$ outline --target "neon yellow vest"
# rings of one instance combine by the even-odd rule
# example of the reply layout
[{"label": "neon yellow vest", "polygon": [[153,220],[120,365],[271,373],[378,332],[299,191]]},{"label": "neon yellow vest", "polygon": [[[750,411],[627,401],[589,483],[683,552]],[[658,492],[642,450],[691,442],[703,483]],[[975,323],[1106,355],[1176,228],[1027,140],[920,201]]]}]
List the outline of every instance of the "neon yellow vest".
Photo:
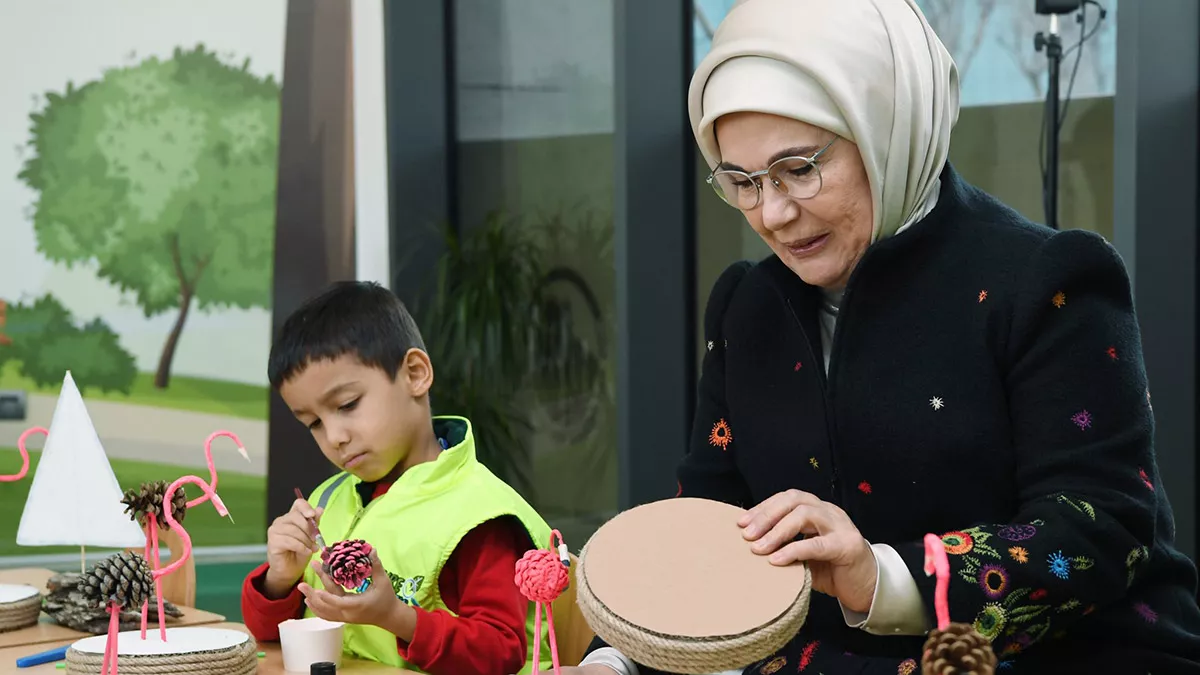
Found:
[{"label": "neon yellow vest", "polygon": [[[515,516],[525,527],[537,549],[549,546],[550,527],[521,496],[477,461],[470,423],[462,417],[435,417],[435,430],[452,446],[442,452],[436,460],[414,466],[404,473],[385,494],[371,501],[365,508],[357,488],[361,480],[345,472],[336,475],[314,490],[309,503],[324,507],[319,530],[328,544],[348,539],[364,539],[378,551],[397,596],[407,603],[427,610],[440,609],[448,611],[440,594],[438,580],[442,568],[463,537],[477,525],[501,516]],[[399,656],[395,635],[376,626],[345,625],[343,647],[345,653],[403,668],[418,670]],[[533,639],[534,605],[529,605],[526,628],[529,657],[520,673],[531,673],[534,645],[540,645],[540,669],[551,668],[545,620],[538,640]],[[315,588],[324,587],[310,566],[303,579]],[[306,616],[314,616],[306,607]]]}]

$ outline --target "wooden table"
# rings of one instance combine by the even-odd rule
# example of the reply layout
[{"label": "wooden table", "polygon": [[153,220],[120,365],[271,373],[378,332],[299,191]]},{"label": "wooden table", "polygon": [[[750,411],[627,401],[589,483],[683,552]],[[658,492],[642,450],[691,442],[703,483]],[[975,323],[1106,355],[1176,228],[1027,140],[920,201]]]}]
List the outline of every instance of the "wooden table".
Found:
[{"label": "wooden table", "polygon": [[[51,648],[50,643],[66,644],[89,635],[57,624],[43,612],[37,625],[19,630],[0,633],[0,649],[4,648],[46,644],[45,650]],[[22,568],[9,570],[0,570],[0,583],[17,584],[28,584],[44,592],[47,580],[56,573],[51,570],[38,568]],[[183,616],[168,622],[168,627],[178,627],[221,623],[225,617],[206,611],[180,606]],[[26,649],[22,654],[37,653],[45,649]],[[28,672],[27,668],[20,672]],[[0,668],[5,666],[0,662]]]},{"label": "wooden table", "polygon": [[[12,647],[0,649],[0,675],[47,675],[66,672],[57,668],[55,662],[28,668],[17,669],[16,659],[70,644],[75,640],[67,640],[55,643]],[[344,657],[341,665],[338,669],[338,674],[381,673],[403,674],[415,672],[396,668],[375,662]],[[285,675],[279,643],[262,643],[258,645],[259,652],[265,652],[265,657],[260,658],[257,672],[261,675]],[[205,627],[240,630],[247,633],[245,625],[234,623],[217,623]]]}]

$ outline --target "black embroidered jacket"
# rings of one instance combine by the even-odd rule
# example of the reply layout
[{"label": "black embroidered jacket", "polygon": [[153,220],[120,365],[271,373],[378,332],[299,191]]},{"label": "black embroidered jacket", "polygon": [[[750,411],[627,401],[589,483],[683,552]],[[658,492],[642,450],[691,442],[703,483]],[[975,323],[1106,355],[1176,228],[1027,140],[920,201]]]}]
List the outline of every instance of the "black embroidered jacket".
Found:
[{"label": "black embroidered jacket", "polygon": [[[1195,565],[1173,548],[1174,520],[1155,465],[1152,408],[1128,277],[1117,251],[1092,232],[1053,230],[1034,224],[975,188],[946,167],[939,204],[922,222],[869,248],[849,281],[840,309],[828,375],[824,372],[817,311],[821,295],[774,258],[727,268],[711,292],[705,318],[706,352],[690,449],[678,472],[681,493],[750,507],[780,491],[797,488],[843,507],[869,542],[892,545],[909,565],[932,617],[934,581],[923,573],[925,533],[941,534],[953,568],[949,595],[952,620],[970,623],[991,640],[1004,673],[1200,673],[1200,616]],[[815,593],[806,627],[783,652],[745,672],[918,673],[924,637],[877,636],[847,626],[836,600]],[[727,589],[719,602],[736,602],[736,587]]]}]

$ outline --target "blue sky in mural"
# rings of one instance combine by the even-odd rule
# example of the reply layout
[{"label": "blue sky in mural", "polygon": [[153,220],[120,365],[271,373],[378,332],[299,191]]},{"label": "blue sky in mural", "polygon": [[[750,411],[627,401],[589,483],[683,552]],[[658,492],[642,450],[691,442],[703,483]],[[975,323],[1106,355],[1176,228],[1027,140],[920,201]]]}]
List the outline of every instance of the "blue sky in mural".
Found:
[{"label": "blue sky in mural", "polygon": [[[962,80],[962,103],[966,106],[992,105],[1040,100],[1045,96],[1047,64],[1045,53],[1035,51],[1033,41],[1035,33],[1048,29],[1048,18],[1034,13],[1034,0],[917,0],[920,6],[964,73]],[[1107,11],[1107,17],[1088,40],[1082,52],[1072,96],[1111,96],[1115,89],[1115,48],[1117,0],[1100,0]],[[699,63],[710,47],[709,29],[716,28],[735,0],[695,0],[694,43],[695,63]],[[1080,27],[1075,15],[1060,18],[1060,29],[1065,47],[1069,49],[1079,41]],[[1078,51],[1074,50],[1064,59],[1061,86],[1065,93]],[[1099,13],[1092,4],[1086,14],[1088,31],[1098,24]]]}]

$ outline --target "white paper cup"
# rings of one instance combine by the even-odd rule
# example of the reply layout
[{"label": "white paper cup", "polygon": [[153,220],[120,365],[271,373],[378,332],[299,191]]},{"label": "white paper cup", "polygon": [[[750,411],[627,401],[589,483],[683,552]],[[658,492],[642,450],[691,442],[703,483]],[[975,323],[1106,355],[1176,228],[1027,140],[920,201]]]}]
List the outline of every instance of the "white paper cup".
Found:
[{"label": "white paper cup", "polygon": [[289,620],[279,624],[280,642],[285,671],[308,674],[311,664],[321,662],[331,662],[340,668],[342,655],[343,623],[326,621],[320,618],[313,617],[296,620]]}]

